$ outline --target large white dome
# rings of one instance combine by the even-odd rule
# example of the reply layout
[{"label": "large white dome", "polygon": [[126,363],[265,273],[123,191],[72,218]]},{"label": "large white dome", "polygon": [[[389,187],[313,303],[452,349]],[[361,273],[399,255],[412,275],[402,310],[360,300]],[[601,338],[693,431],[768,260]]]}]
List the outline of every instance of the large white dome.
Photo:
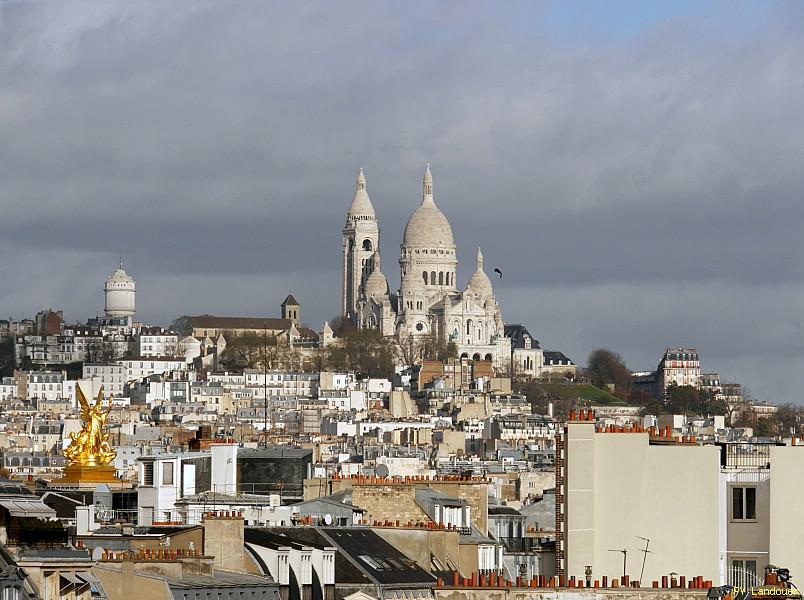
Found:
[{"label": "large white dome", "polygon": [[436,205],[433,199],[432,188],[432,176],[428,165],[424,178],[424,190],[422,202],[409,219],[405,228],[402,245],[407,246],[430,247],[454,247],[454,241],[451,227],[445,215]]}]

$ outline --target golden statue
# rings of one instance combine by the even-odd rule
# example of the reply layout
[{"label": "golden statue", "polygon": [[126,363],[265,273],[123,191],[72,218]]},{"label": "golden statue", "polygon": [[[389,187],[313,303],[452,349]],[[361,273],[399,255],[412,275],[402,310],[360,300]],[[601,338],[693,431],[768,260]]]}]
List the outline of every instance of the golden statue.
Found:
[{"label": "golden statue", "polygon": [[80,407],[80,414],[84,425],[79,433],[70,433],[71,444],[62,452],[70,465],[93,466],[108,466],[116,456],[116,452],[112,449],[108,441],[109,436],[105,429],[112,406],[112,395],[109,396],[109,403],[107,408],[103,409],[103,387],[101,387],[95,403],[91,406],[82,392],[79,385],[76,385],[76,394]]}]

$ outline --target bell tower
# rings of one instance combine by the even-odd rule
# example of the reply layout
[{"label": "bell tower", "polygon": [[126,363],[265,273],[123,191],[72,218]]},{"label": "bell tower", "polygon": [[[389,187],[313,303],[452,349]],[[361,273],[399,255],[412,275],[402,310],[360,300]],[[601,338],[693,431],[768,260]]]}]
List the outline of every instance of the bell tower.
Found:
[{"label": "bell tower", "polygon": [[364,283],[373,270],[373,258],[375,251],[379,254],[379,228],[374,209],[366,189],[366,178],[361,167],[357,178],[355,194],[347,214],[346,223],[343,230],[343,266],[341,314],[355,321],[358,303]]}]

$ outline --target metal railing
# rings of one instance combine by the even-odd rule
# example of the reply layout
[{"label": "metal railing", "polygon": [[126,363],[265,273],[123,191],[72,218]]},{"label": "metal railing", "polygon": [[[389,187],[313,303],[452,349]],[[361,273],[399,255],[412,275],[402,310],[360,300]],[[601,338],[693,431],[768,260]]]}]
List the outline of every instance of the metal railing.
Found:
[{"label": "metal railing", "polygon": [[734,468],[770,468],[770,448],[776,444],[758,443],[725,443],[720,444],[721,454],[721,467]]},{"label": "metal railing", "polygon": [[67,542],[68,536],[66,531],[62,529],[44,529],[13,527],[6,528],[8,545],[13,546],[22,546],[32,548],[59,548],[64,546]]},{"label": "metal railing", "polygon": [[533,550],[536,540],[535,538],[525,537],[500,537],[498,540],[504,547],[507,552],[529,552]]},{"label": "metal railing", "polygon": [[759,587],[763,584],[759,576],[754,572],[738,567],[730,567],[726,569],[726,584],[748,590],[752,587]]},{"label": "metal railing", "polygon": [[278,481],[273,482],[239,483],[234,485],[228,484],[212,484],[212,492],[234,496],[247,495],[261,495],[268,496],[272,494],[278,494],[284,499],[303,498],[303,484],[297,484]]}]

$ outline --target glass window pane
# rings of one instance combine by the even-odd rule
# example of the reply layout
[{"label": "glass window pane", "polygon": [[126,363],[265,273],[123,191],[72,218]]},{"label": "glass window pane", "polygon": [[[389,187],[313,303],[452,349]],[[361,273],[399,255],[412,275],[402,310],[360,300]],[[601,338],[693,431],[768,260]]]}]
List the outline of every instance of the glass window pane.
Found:
[{"label": "glass window pane", "polygon": [[749,488],[745,488],[746,497],[745,500],[745,519],[756,519],[756,488],[751,487]]},{"label": "glass window pane", "polygon": [[743,488],[737,487],[733,487],[732,490],[733,499],[732,510],[732,519],[743,519]]}]

